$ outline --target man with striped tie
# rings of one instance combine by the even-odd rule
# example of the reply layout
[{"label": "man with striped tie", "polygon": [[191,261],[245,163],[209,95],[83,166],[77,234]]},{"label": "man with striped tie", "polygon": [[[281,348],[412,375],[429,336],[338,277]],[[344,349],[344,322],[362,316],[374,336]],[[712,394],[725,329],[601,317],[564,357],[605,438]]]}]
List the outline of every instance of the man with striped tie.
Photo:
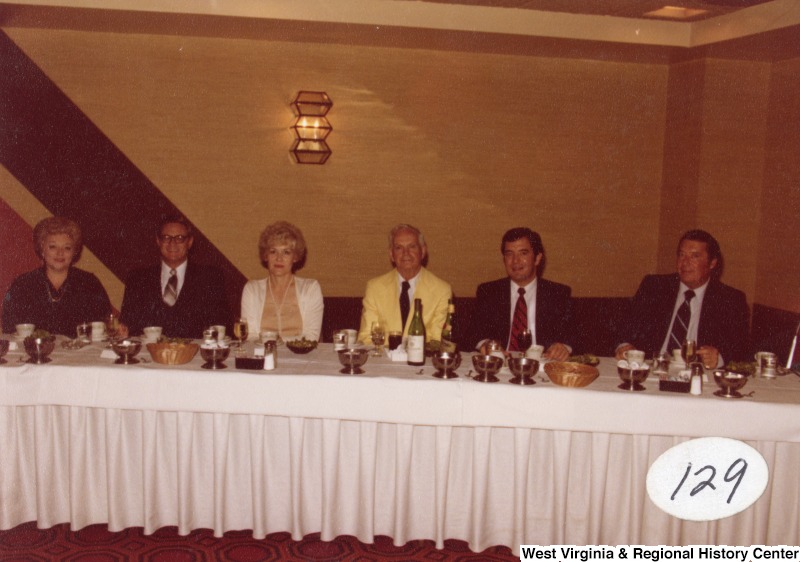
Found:
[{"label": "man with striped tie", "polygon": [[161,326],[164,336],[182,338],[201,338],[205,328],[212,325],[230,326],[230,320],[223,274],[219,268],[196,263],[189,259],[194,239],[192,224],[182,216],[167,218],[162,222],[156,235],[156,244],[159,250],[161,259],[159,264],[131,272],[126,281],[120,320],[127,325],[131,334],[138,336],[146,326]]},{"label": "man with striped tie", "polygon": [[645,276],[633,300],[627,319],[622,328],[622,342],[616,349],[617,358],[622,358],[625,351],[632,349],[642,349],[649,355],[680,348],[683,340],[690,339],[697,341],[699,359],[706,368],[720,367],[725,362],[750,359],[749,336],[749,311],[744,293],[719,281],[722,265],[722,257],[719,244],[711,234],[702,230],[690,230],[681,237],[677,251],[677,272],[673,274]]},{"label": "man with striped tie", "polygon": [[508,351],[523,351],[523,332],[528,329],[533,344],[542,345],[545,349],[545,357],[557,360],[564,360],[570,355],[571,349],[568,344],[568,328],[571,312],[571,287],[539,278],[538,273],[543,264],[544,250],[540,235],[528,228],[518,227],[505,232],[501,242],[501,252],[508,277],[481,284],[477,290],[470,332],[470,341],[477,349],[488,339],[500,341]]}]

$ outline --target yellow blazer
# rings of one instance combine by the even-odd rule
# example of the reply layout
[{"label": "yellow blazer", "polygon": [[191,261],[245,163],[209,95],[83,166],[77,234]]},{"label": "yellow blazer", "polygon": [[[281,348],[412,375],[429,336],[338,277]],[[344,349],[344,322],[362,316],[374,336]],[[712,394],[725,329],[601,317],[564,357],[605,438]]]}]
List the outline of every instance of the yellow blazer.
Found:
[{"label": "yellow blazer", "polygon": [[[368,281],[362,304],[362,314],[358,338],[361,343],[371,344],[370,333],[372,322],[380,318],[385,321],[387,331],[401,331],[406,334],[412,318],[414,309],[412,300],[408,317],[405,326],[401,326],[401,317],[399,301],[398,272],[393,269],[387,273]],[[448,300],[453,296],[451,286],[423,267],[419,275],[413,298],[422,300],[423,316],[428,341],[440,339],[442,327],[446,317]]]}]

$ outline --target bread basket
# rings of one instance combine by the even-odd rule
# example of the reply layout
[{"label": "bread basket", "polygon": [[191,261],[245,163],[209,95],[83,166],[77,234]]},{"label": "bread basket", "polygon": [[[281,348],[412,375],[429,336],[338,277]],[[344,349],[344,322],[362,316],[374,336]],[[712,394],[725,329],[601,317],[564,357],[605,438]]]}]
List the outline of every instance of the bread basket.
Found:
[{"label": "bread basket", "polygon": [[552,382],[558,385],[568,387],[585,387],[592,383],[599,375],[599,371],[595,367],[579,363],[567,362],[550,362],[545,364],[544,369],[546,373]]},{"label": "bread basket", "polygon": [[188,363],[196,354],[200,346],[194,343],[148,343],[147,348],[154,362],[166,365],[179,365]]}]

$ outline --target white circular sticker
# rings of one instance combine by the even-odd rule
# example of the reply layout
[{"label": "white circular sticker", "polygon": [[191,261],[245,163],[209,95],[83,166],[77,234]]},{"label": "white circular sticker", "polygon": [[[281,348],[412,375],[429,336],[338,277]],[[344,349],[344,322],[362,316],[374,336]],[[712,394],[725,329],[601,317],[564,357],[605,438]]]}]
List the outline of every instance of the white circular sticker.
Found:
[{"label": "white circular sticker", "polygon": [[754,503],[763,493],[768,483],[769,471],[766,461],[758,451],[741,441],[718,437],[710,437],[690,440],[679,444],[664,452],[650,467],[647,477],[647,491],[650,498],[658,507],[669,514],[682,519],[696,521],[706,521],[724,518],[742,511]]}]

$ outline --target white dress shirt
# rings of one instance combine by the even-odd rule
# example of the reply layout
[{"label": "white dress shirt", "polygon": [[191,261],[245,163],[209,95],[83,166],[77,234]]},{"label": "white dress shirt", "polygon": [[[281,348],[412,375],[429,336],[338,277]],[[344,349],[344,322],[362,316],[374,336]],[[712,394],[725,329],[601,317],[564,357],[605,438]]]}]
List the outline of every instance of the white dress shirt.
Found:
[{"label": "white dress shirt", "polygon": [[420,277],[421,270],[411,279],[407,280],[398,272],[397,276],[398,280],[398,297],[402,292],[402,284],[405,280],[409,282],[409,287],[408,294],[409,298],[410,308],[409,314],[413,316],[414,306],[413,307],[415,289]]}]

